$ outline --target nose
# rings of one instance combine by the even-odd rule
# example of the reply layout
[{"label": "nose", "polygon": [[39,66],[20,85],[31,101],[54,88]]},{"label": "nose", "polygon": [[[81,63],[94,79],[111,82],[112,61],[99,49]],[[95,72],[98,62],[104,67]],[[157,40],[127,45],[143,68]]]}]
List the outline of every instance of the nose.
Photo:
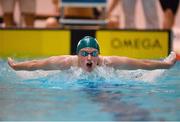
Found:
[{"label": "nose", "polygon": [[87,56],[88,60],[92,60],[90,59],[92,58],[90,54],[88,54],[88,58]]}]

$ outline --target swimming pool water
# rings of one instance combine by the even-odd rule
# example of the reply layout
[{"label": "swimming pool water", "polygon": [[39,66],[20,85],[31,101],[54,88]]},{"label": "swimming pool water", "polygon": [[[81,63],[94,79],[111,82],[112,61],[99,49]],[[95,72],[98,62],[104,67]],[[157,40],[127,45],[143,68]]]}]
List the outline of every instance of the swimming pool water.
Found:
[{"label": "swimming pool water", "polygon": [[68,120],[73,121],[101,121],[134,120],[150,120],[148,121],[157,120],[176,121],[180,120],[180,71],[179,73],[180,66],[180,62],[177,62],[174,67],[168,70],[157,70],[149,71],[141,70],[127,71],[115,70],[111,68],[103,67],[97,68],[93,73],[84,73],[81,69],[75,68],[65,71],[30,71],[32,72],[24,71],[15,71],[9,68],[5,60],[0,60],[0,120],[7,121],[9,120],[18,121],[22,120],[45,121],[61,120],[62,121]]}]

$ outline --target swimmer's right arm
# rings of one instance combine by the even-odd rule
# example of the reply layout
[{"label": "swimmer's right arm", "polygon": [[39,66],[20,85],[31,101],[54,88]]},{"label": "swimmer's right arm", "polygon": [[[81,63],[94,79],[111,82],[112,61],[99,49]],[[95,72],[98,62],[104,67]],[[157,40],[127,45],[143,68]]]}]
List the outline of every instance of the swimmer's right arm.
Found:
[{"label": "swimmer's right arm", "polygon": [[70,68],[72,65],[72,58],[69,58],[72,56],[54,56],[46,59],[38,60],[36,60],[28,61],[16,63],[15,62],[12,58],[8,58],[8,62],[9,66],[15,70],[26,70],[30,71],[37,70],[62,70]]}]

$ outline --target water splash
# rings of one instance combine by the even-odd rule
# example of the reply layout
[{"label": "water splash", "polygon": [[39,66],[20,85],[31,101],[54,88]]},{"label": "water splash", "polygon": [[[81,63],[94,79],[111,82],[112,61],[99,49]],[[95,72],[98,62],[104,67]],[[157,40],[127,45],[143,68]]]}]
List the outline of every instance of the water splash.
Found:
[{"label": "water splash", "polygon": [[113,85],[132,84],[146,82],[156,82],[159,77],[166,71],[164,70],[155,70],[151,71],[141,70],[115,70],[114,68],[106,67],[100,67],[96,68],[93,72],[89,73],[90,72],[85,72],[80,68],[75,67],[71,67],[69,70],[63,71],[39,71],[41,70],[35,71],[17,71],[16,74],[18,77],[22,78],[22,80],[26,82],[30,82],[36,84],[40,84],[43,86],[47,87],[63,89],[70,88],[81,88],[85,86],[87,86],[91,88],[102,87],[109,87]]}]

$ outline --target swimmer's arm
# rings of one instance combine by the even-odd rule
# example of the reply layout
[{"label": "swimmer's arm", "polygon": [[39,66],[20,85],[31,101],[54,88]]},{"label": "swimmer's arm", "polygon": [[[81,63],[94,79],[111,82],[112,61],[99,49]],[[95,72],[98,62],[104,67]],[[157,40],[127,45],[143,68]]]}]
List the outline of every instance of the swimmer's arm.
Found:
[{"label": "swimmer's arm", "polygon": [[176,54],[173,54],[170,56],[174,56],[170,58],[172,59],[160,61],[158,60],[147,60],[137,59],[125,57],[114,56],[106,57],[105,59],[105,64],[106,62],[107,66],[111,66],[118,69],[126,69],[130,70],[141,69],[149,70],[160,69],[168,69],[173,66],[176,61]]},{"label": "swimmer's arm", "polygon": [[72,63],[72,58],[69,57],[71,56],[54,56],[46,59],[38,60],[27,61],[23,62],[15,63],[13,59],[9,58],[8,57],[8,62],[9,66],[15,70],[26,70],[30,71],[37,70],[62,70],[70,68],[72,64],[71,61]]}]

